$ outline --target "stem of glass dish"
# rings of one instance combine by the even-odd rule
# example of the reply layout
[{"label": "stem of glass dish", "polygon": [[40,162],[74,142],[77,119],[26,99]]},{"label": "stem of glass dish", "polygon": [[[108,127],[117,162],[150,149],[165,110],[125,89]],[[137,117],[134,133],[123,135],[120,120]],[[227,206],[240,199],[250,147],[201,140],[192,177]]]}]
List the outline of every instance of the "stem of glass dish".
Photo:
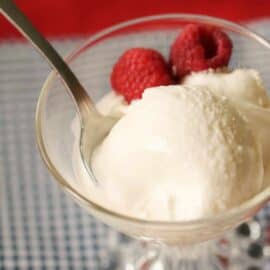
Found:
[{"label": "stem of glass dish", "polygon": [[131,270],[197,270],[201,269],[214,270],[219,270],[224,269],[221,261],[212,251],[214,244],[213,242],[190,246],[175,246],[173,247],[158,243],[138,241],[132,242],[122,250],[120,257],[121,257],[120,269]]}]

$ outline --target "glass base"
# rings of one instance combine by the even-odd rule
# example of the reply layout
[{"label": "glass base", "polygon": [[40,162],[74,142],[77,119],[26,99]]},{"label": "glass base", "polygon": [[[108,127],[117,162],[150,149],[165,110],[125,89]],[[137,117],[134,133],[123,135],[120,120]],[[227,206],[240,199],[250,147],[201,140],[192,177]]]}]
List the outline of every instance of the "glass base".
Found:
[{"label": "glass base", "polygon": [[122,246],[118,253],[111,257],[110,264],[103,266],[103,270],[107,270],[111,269],[118,270],[174,270],[178,269],[189,270],[205,269],[210,270],[215,270],[228,269],[223,267],[224,261],[217,256],[213,256],[209,250],[210,246],[208,243],[199,246],[178,248],[180,247],[168,247],[150,243],[140,242],[132,242]]},{"label": "glass base", "polygon": [[156,243],[133,241],[125,241],[120,244],[118,250],[114,250],[108,260],[103,262],[101,268],[103,270],[181,270],[258,270],[267,269],[266,266],[270,266],[269,260],[270,256],[270,245],[267,244],[269,240],[267,230],[263,231],[260,225],[255,220],[240,226],[234,231],[224,236],[224,238],[193,246],[185,247],[171,247]]}]

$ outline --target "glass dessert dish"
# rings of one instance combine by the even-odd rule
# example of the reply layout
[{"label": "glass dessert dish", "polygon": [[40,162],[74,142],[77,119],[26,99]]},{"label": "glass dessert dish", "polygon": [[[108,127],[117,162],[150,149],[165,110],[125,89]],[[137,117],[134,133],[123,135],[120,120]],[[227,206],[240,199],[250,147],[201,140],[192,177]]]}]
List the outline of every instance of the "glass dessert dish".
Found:
[{"label": "glass dessert dish", "polygon": [[[132,259],[122,258],[121,268],[127,269],[228,269],[222,260],[214,259],[212,251],[208,244],[201,244],[207,241],[220,238],[227,232],[254,216],[256,212],[264,206],[270,197],[270,187],[268,187],[251,199],[238,207],[212,217],[189,221],[150,221],[127,216],[105,207],[93,199],[81,185],[74,168],[73,162],[75,138],[71,129],[73,120],[77,117],[78,113],[72,99],[67,93],[59,77],[53,71],[44,84],[38,103],[36,117],[36,134],[39,148],[43,159],[51,173],[64,190],[70,194],[74,200],[91,214],[117,230],[142,241],[147,244],[141,245],[134,245],[130,253],[136,254]],[[170,45],[176,36],[187,23],[201,23],[219,27],[230,36],[235,47],[229,67],[251,67],[259,71],[264,81],[266,89],[270,89],[270,44],[258,35],[239,25],[220,19],[188,14],[168,14],[137,19],[120,24],[107,29],[91,37],[67,57],[67,61],[95,102],[111,90],[110,83],[110,72],[113,65],[121,54],[126,50],[133,47],[140,47],[153,48],[161,52],[164,56],[168,57]],[[255,57],[254,51],[258,52],[264,57]]]}]

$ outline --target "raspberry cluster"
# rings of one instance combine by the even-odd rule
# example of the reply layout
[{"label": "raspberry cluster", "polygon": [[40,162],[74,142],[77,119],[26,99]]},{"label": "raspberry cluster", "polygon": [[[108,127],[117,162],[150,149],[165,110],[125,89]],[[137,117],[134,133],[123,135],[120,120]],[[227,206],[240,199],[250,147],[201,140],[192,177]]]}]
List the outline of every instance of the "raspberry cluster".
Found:
[{"label": "raspberry cluster", "polygon": [[140,99],[145,89],[151,87],[165,85],[169,85],[181,80],[186,75],[192,72],[196,72],[212,68],[214,69],[228,65],[232,51],[232,43],[227,34],[215,27],[197,24],[188,24],[177,37],[171,46],[169,62],[167,62],[161,54],[156,50],[144,48],[132,48],[126,51],[118,60],[114,66],[111,75],[111,85],[115,92],[122,95],[128,103],[135,99]]}]

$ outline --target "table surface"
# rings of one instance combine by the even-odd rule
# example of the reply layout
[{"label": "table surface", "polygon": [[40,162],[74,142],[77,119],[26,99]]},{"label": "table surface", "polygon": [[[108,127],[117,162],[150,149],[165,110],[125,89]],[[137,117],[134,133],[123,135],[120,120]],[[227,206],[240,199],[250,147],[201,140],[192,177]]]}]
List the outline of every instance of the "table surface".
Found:
[{"label": "table surface", "polygon": [[[0,269],[100,269],[100,263],[105,259],[110,249],[115,248],[120,235],[88,214],[74,203],[58,186],[51,178],[41,160],[35,144],[34,131],[34,115],[36,103],[42,84],[49,72],[49,68],[37,53],[27,44],[7,41],[0,44],[0,178],[2,182],[2,197],[0,233]],[[76,45],[81,40],[61,39],[53,42],[59,51],[64,54]],[[270,39],[270,20],[253,22],[249,26]],[[266,224],[270,218],[270,208],[267,207],[259,213],[258,217],[262,224]]]}]

